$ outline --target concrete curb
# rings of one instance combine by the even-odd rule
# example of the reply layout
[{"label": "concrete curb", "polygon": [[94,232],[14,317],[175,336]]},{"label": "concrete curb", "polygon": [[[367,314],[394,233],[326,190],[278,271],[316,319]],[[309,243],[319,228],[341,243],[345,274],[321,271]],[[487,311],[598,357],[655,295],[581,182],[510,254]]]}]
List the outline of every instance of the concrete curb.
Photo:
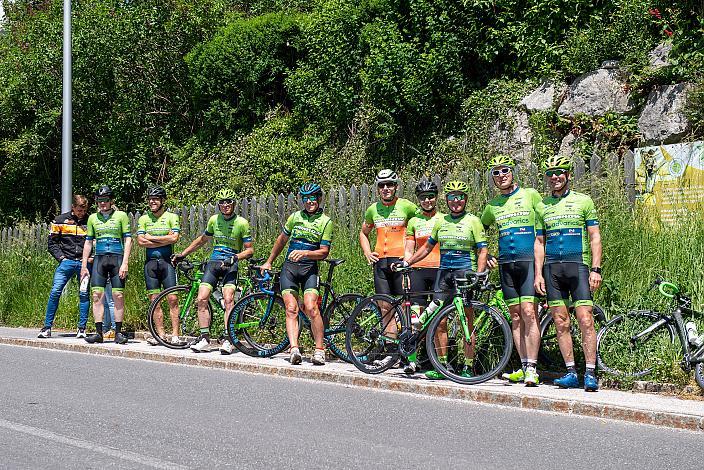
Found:
[{"label": "concrete curb", "polygon": [[371,375],[361,375],[323,369],[311,369],[259,363],[219,360],[198,355],[177,356],[177,355],[120,348],[105,348],[76,343],[65,343],[42,339],[16,338],[0,337],[0,344],[57,350],[97,355],[147,360],[175,364],[180,364],[238,371],[259,374],[315,380],[358,387],[407,393],[519,408],[593,417],[681,429],[692,431],[704,432],[704,416],[689,414],[673,413],[606,404],[582,402],[578,400],[558,399],[548,397],[522,396],[504,392],[436,383],[423,383]]}]

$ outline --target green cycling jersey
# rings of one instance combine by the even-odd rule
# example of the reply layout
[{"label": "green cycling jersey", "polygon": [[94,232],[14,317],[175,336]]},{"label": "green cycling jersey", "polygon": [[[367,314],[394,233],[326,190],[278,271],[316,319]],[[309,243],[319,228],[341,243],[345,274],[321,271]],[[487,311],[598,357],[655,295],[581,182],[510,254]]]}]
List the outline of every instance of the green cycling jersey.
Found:
[{"label": "green cycling jersey", "polygon": [[441,256],[440,261],[440,269],[468,269],[477,270],[477,257],[476,250],[485,247],[487,243],[485,233],[480,219],[470,213],[464,213],[460,216],[446,215],[435,224],[428,242],[432,245],[439,243]]},{"label": "green cycling jersey", "polygon": [[481,221],[486,228],[496,223],[499,233],[499,264],[521,261],[534,261],[534,251],[536,215],[543,211],[542,197],[535,189],[516,187],[512,192],[506,195],[502,194],[492,199],[485,208],[481,216]]},{"label": "green cycling jersey", "polygon": [[[282,230],[284,234],[290,238],[287,259],[289,253],[294,250],[316,250],[323,246],[330,246],[332,241],[333,225],[329,217],[320,210],[313,214],[309,214],[304,211],[298,211],[290,215]],[[316,262],[304,258],[299,262],[306,264]]]},{"label": "green cycling jersey", "polygon": [[562,197],[549,196],[543,199],[544,207],[543,213],[539,215],[536,227],[538,235],[546,236],[545,264],[568,262],[590,264],[589,237],[586,229],[591,226],[598,226],[598,220],[593,200],[587,195],[573,191],[567,191]]},{"label": "green cycling jersey", "polygon": [[249,224],[246,219],[238,215],[234,215],[228,219],[221,214],[217,214],[210,217],[204,233],[207,236],[214,238],[214,245],[210,260],[226,260],[242,251],[243,245],[252,241]]},{"label": "green cycling jersey", "polygon": [[[171,212],[166,211],[158,217],[150,211],[142,215],[138,220],[138,228],[137,235],[143,235],[164,236],[173,232],[178,233],[180,230],[180,223],[179,216]],[[155,259],[169,259],[173,253],[173,244],[155,248],[146,248],[146,256],[148,260]]]},{"label": "green cycling jersey", "polygon": [[129,219],[126,213],[122,211],[115,210],[106,216],[99,212],[90,215],[87,224],[87,233],[86,240],[96,240],[96,246],[95,251],[96,255],[111,254],[115,254],[120,255],[124,253],[124,238],[131,237]]}]

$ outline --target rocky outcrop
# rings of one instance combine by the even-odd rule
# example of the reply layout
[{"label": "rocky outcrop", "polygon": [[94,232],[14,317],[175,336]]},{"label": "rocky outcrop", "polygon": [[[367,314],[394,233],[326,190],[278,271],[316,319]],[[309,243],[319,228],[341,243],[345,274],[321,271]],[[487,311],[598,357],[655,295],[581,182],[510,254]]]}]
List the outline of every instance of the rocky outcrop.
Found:
[{"label": "rocky outcrop", "polygon": [[489,141],[491,146],[498,152],[509,154],[520,161],[526,160],[530,154],[533,135],[529,125],[528,115],[525,111],[519,110],[510,110],[507,115],[507,119],[495,122],[490,133]]},{"label": "rocky outcrop", "polygon": [[545,80],[534,90],[528,95],[521,100],[520,104],[527,112],[531,113],[550,110],[554,108],[557,100],[565,93],[567,86],[565,83],[555,83],[549,80]]},{"label": "rocky outcrop", "polygon": [[595,71],[582,75],[569,87],[564,100],[557,110],[561,116],[572,117],[578,114],[584,114],[590,116],[600,116],[610,112],[629,114],[635,111],[629,92],[620,77],[620,71],[610,63],[608,68],[601,68]]},{"label": "rocky outcrop", "polygon": [[684,108],[686,100],[686,94],[691,85],[684,83],[675,85],[657,86],[649,95],[646,104],[638,120],[638,128],[645,144],[666,144],[679,142],[681,138],[685,136],[689,130],[690,126],[684,114]]},{"label": "rocky outcrop", "polygon": [[671,65],[669,61],[669,55],[672,49],[672,42],[665,42],[660,44],[648,54],[649,64],[650,69],[657,69],[665,67]]}]

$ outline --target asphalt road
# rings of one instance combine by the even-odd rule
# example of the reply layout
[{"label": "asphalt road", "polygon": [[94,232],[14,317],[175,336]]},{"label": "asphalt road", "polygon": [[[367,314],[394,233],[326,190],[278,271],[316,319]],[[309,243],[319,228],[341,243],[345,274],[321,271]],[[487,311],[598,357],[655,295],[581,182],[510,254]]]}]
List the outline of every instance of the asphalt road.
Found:
[{"label": "asphalt road", "polygon": [[190,468],[194,467],[269,468],[437,468],[462,466],[468,468],[554,468],[558,469],[653,468],[699,469],[702,434],[634,424],[435,399],[307,381],[159,363],[0,345],[0,468]]}]

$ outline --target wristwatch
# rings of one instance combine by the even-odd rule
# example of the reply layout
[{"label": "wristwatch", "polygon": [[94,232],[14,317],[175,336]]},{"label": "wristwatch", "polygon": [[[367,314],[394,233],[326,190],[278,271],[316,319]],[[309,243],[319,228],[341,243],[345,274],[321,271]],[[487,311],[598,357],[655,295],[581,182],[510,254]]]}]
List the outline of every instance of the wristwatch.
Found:
[{"label": "wristwatch", "polygon": [[602,270],[601,267],[592,267],[590,270],[590,271],[601,275],[602,274]]}]

